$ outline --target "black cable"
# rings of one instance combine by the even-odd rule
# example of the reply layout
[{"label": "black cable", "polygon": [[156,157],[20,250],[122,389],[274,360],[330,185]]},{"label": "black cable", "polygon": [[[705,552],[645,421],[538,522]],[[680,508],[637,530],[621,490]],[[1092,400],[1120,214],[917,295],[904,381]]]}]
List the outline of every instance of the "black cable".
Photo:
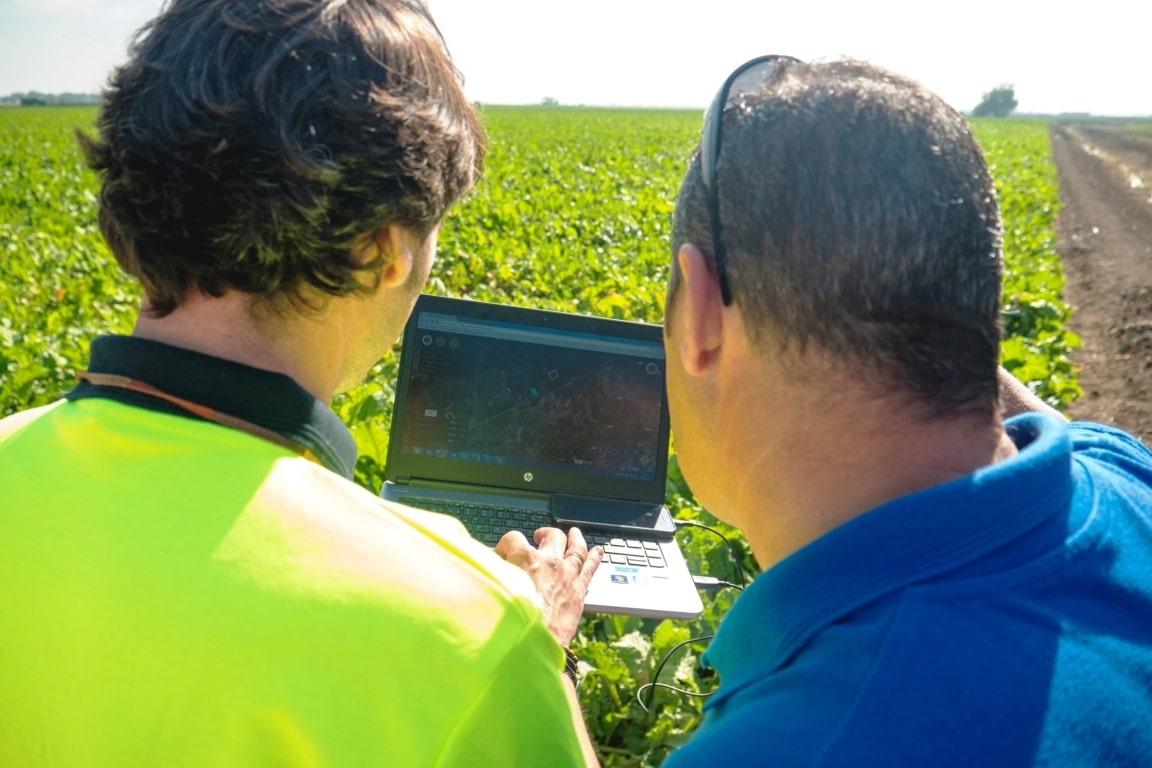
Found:
[{"label": "black cable", "polygon": [[693,582],[698,589],[709,591],[714,591],[723,588],[733,588],[739,591],[743,591],[744,587],[730,582],[724,581],[714,577],[701,575],[693,575]]},{"label": "black cable", "polygon": [[689,520],[675,519],[674,522],[677,527],[695,527],[703,529],[712,533],[718,536],[727,544],[735,565],[739,580],[739,589],[745,587],[746,583],[744,569],[742,563],[742,555],[734,542],[718,530],[712,527],[693,520]]},{"label": "black cable", "polygon": [[[686,645],[710,640],[715,636],[710,634],[703,636],[690,638],[675,645],[665,654],[656,669],[652,682],[641,685],[637,690],[637,701],[646,713],[650,713],[657,687],[685,695],[701,698],[712,696],[716,691],[703,692],[691,691],[680,687],[659,682],[660,675],[673,654]],[[694,584],[699,589],[711,591],[723,588],[733,588],[742,591],[746,585],[744,569],[742,565],[742,555],[734,543],[720,531],[707,525],[691,520],[674,520],[676,527],[698,527],[717,535],[727,544],[737,572],[740,583],[736,584],[709,576],[693,575]],[[650,689],[646,703],[643,696],[645,689]]]},{"label": "black cable", "polygon": [[[710,634],[705,636],[690,638],[675,645],[666,653],[657,668],[653,678],[653,682],[647,683],[639,687],[637,691],[637,700],[646,713],[650,713],[655,694],[656,688],[662,688],[686,695],[703,698],[711,696],[715,691],[701,693],[658,682],[662,670],[674,653],[686,645],[697,642],[704,642],[712,639],[714,635]],[[651,689],[646,705],[643,699],[642,694],[647,687]]]}]

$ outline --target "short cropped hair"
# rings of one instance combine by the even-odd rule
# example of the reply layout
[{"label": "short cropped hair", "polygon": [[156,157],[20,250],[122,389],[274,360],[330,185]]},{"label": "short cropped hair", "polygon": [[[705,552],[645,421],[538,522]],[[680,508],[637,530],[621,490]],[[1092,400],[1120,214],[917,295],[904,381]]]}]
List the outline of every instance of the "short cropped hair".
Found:
[{"label": "short cropped hair", "polygon": [[90,165],[101,176],[100,225],[106,240],[124,270],[142,281],[154,314],[162,317],[175,309],[190,286],[217,297],[232,289],[267,298],[302,299],[306,285],[327,297],[374,290],[383,263],[358,264],[351,256],[363,239],[390,225],[403,226],[426,238],[454,202],[469,192],[483,167],[485,135],[437,28],[420,0],[171,0],[161,14],[136,33],[128,62],[111,74],[98,124],[99,139],[79,136]]},{"label": "short cropped hair", "polygon": [[[722,235],[733,297],[757,346],[771,333],[783,348],[813,344],[853,367],[874,373],[884,385],[912,395],[932,417],[996,412],[1000,293],[1003,265],[1001,224],[993,182],[977,142],[963,116],[915,82],[861,62],[780,64],[768,83],[725,112],[717,171]],[[698,152],[679,191],[673,222],[673,296],[679,276],[674,256],[684,242],[698,245],[710,259],[713,242]]]}]

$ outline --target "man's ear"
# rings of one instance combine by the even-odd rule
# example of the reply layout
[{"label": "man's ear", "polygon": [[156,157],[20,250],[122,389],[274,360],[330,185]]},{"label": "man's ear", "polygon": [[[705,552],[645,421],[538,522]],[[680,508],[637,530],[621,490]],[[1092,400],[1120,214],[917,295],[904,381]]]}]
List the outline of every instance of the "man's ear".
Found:
[{"label": "man's ear", "polygon": [[363,244],[355,249],[352,256],[354,263],[365,266],[374,263],[380,264],[379,287],[394,287],[405,282],[413,269],[413,256],[408,246],[408,242],[401,227],[389,226],[380,229],[365,240]]},{"label": "man's ear", "polygon": [[680,274],[680,284],[673,339],[679,345],[679,356],[688,375],[701,375],[707,373],[716,360],[724,339],[723,301],[717,277],[699,248],[690,243],[685,243],[678,251],[677,258]]}]

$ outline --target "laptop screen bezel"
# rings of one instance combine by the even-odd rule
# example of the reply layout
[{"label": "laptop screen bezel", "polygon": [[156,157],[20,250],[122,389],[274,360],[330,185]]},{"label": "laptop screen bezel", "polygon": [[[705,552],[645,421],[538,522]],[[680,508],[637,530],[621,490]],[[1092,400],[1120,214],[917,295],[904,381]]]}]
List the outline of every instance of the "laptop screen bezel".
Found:
[{"label": "laptop screen bezel", "polygon": [[425,313],[452,315],[487,321],[559,328],[570,331],[660,344],[662,378],[664,369],[662,328],[658,325],[471,300],[421,294],[405,326],[385,469],[386,480],[395,483],[426,482],[434,484],[448,482],[517,492],[552,494],[556,493],[601,496],[620,499],[661,503],[665,497],[669,442],[669,423],[666,386],[662,386],[654,475],[648,479],[618,478],[583,472],[569,472],[532,465],[482,463],[445,457],[432,457],[402,451],[405,414],[396,406],[406,399],[415,355],[407,353],[418,341],[420,316]]}]

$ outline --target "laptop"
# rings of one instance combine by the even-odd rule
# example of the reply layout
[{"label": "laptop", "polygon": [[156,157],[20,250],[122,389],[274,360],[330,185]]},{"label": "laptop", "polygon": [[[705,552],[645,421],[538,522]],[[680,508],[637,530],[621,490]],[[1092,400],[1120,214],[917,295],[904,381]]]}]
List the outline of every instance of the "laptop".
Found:
[{"label": "laptop", "polygon": [[539,526],[579,527],[591,545],[604,545],[606,552],[585,600],[585,612],[617,613],[652,618],[695,618],[703,605],[674,535],[675,526],[664,503],[669,435],[662,336],[660,326],[461,299],[421,295],[404,331],[382,497],[388,500],[453,515],[478,539],[492,547],[507,530],[519,529],[530,539]]}]

